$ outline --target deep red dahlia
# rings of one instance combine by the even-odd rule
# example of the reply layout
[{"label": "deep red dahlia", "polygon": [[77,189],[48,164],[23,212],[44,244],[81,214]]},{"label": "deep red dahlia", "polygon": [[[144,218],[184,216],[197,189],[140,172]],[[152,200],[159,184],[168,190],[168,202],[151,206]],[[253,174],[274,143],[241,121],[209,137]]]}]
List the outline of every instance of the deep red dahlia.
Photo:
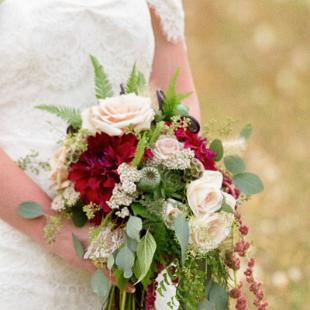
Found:
[{"label": "deep red dahlia", "polygon": [[180,128],[176,130],[175,134],[179,141],[184,142],[184,146],[185,148],[189,148],[193,150],[197,159],[202,162],[206,170],[217,170],[215,166],[215,162],[214,159],[216,155],[216,153],[210,149],[207,148],[208,140],[199,136],[196,132],[196,134],[192,133],[187,129]]},{"label": "deep red dahlia", "polygon": [[79,161],[71,165],[69,172],[69,178],[74,184],[75,190],[81,194],[82,199],[86,204],[91,202],[101,206],[104,214],[109,213],[110,209],[106,202],[110,199],[114,187],[117,182],[119,182],[119,176],[117,170],[118,166],[122,163],[129,163],[134,159],[137,142],[137,138],[132,134],[123,135],[123,136],[112,137],[104,133],[88,138],[88,149],[80,156]]}]

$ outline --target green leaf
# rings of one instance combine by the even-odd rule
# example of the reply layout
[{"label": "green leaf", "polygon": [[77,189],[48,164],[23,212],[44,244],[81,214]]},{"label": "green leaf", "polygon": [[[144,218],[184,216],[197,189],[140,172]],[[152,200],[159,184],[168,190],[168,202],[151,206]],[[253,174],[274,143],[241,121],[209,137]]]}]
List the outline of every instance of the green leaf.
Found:
[{"label": "green leaf", "polygon": [[131,206],[132,212],[133,212],[135,216],[140,216],[147,219],[153,219],[153,215],[150,212],[146,207],[141,205],[142,204],[134,203]]},{"label": "green leaf", "polygon": [[126,89],[127,93],[134,93],[138,95],[138,94],[142,93],[145,88],[146,84],[145,78],[144,77],[142,73],[136,70],[136,65],[134,65],[131,72],[127,82],[127,87]]},{"label": "green leaf", "polygon": [[119,269],[116,269],[114,272],[114,273],[116,280],[116,284],[117,286],[121,291],[125,289],[126,285],[128,282],[128,280],[124,278],[123,271]]},{"label": "green leaf", "polygon": [[156,242],[154,238],[151,233],[148,231],[145,235],[141,240],[138,245],[137,250],[137,258],[134,267],[134,273],[135,275],[138,279],[136,283],[142,281],[147,274],[149,270],[153,260],[154,255],[156,248]]},{"label": "green leaf", "polygon": [[165,96],[163,108],[164,118],[166,120],[170,120],[172,116],[178,115],[177,107],[181,102],[183,100],[190,96],[192,94],[191,92],[178,94],[176,90],[177,82],[178,78],[180,74],[180,69],[178,68],[175,73],[172,77],[170,81],[167,89],[165,92]]},{"label": "green leaf", "polygon": [[205,299],[199,304],[199,308],[197,309],[202,310],[217,310],[214,303],[212,303],[206,299]]},{"label": "green leaf", "polygon": [[37,203],[29,201],[30,202],[24,202],[17,206],[17,213],[22,217],[26,219],[34,219],[42,216],[46,214],[44,212],[43,210]]},{"label": "green leaf", "polygon": [[107,264],[107,268],[110,270],[111,270],[115,262],[114,256],[112,253],[108,258]]},{"label": "green leaf", "polygon": [[124,273],[124,277],[126,278],[130,278],[132,274],[132,268],[134,264],[134,255],[131,251],[126,245],[125,247],[121,248],[116,257],[116,264],[120,270],[121,269]]},{"label": "green leaf", "polygon": [[236,187],[240,189],[241,192],[247,195],[252,195],[261,192],[264,188],[263,184],[260,178],[256,175],[252,173],[250,173],[244,172],[246,173],[241,173],[233,176],[233,182]]},{"label": "green leaf", "polygon": [[69,125],[71,125],[74,129],[78,129],[82,126],[82,122],[81,113],[79,109],[74,108],[66,106],[45,105],[39,105],[34,107],[37,109],[42,110],[55,115],[63,120]]},{"label": "green leaf", "polygon": [[126,245],[133,253],[135,253],[137,249],[138,243],[139,242],[135,239],[133,239],[127,236]]},{"label": "green leaf", "polygon": [[215,282],[211,281],[208,283],[207,290],[207,294],[208,300],[210,303],[215,305],[215,309],[218,310],[228,310],[229,308],[228,300],[229,300],[227,291],[222,287],[218,284]]},{"label": "green leaf", "polygon": [[244,161],[237,155],[232,155],[230,156],[226,156],[224,159],[225,168],[233,174],[238,174],[244,172],[246,167]]},{"label": "green leaf", "polygon": [[250,124],[246,124],[243,128],[240,133],[240,138],[242,138],[246,140],[249,139],[250,135],[251,136],[253,129],[252,125]]},{"label": "green leaf", "polygon": [[220,161],[222,159],[224,152],[223,145],[221,141],[222,140],[216,139],[214,140],[213,140],[209,147],[212,150],[216,153],[216,157],[213,159],[216,161]]},{"label": "green leaf", "polygon": [[106,301],[108,297],[110,289],[110,284],[108,280],[105,276],[101,271],[97,270],[92,276],[91,281],[91,286],[93,291],[99,298],[101,303],[104,304]]},{"label": "green leaf", "polygon": [[76,253],[79,258],[84,259],[84,248],[81,242],[76,235],[72,233],[72,239],[74,247]]},{"label": "green leaf", "polygon": [[149,143],[150,146],[153,146],[162,132],[164,127],[165,127],[165,123],[162,121],[156,123],[156,126],[152,131]]},{"label": "green leaf", "polygon": [[188,246],[189,238],[189,228],[188,223],[184,215],[179,215],[175,220],[174,224],[176,236],[181,248],[182,265],[183,264],[184,264],[186,259],[186,255]]},{"label": "green leaf", "polygon": [[94,56],[90,56],[91,60],[94,70],[95,76],[96,96],[98,100],[100,99],[104,99],[108,97],[112,97],[113,95],[112,87],[105,72],[104,72],[103,68],[99,62]]},{"label": "green leaf", "polygon": [[226,203],[225,196],[223,196],[223,200],[222,202],[221,209],[218,211],[223,211],[225,212],[234,214],[234,210]]},{"label": "green leaf", "polygon": [[129,237],[138,241],[140,240],[140,232],[142,229],[142,220],[138,217],[134,216],[130,216],[126,226],[126,232]]},{"label": "green leaf", "polygon": [[147,138],[146,134],[143,134],[143,135],[139,141],[137,147],[136,146],[136,151],[135,156],[132,162],[131,163],[132,166],[137,167],[140,163],[144,155],[144,153],[146,146],[147,142]]},{"label": "green leaf", "polygon": [[71,209],[72,213],[71,217],[73,222],[76,227],[82,227],[87,223],[88,219],[85,213],[82,209],[81,207],[75,206],[75,207]]}]

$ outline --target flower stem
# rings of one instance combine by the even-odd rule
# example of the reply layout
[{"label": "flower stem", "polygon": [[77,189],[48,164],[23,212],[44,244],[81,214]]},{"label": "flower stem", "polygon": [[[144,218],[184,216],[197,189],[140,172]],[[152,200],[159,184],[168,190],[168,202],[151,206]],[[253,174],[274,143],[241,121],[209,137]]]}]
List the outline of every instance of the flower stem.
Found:
[{"label": "flower stem", "polygon": [[126,291],[123,291],[121,294],[121,305],[120,310],[126,310],[126,296],[127,298],[126,294],[127,295]]},{"label": "flower stem", "polygon": [[109,298],[109,302],[108,305],[107,310],[112,310],[114,298],[115,288],[115,287],[114,285],[111,289]]}]

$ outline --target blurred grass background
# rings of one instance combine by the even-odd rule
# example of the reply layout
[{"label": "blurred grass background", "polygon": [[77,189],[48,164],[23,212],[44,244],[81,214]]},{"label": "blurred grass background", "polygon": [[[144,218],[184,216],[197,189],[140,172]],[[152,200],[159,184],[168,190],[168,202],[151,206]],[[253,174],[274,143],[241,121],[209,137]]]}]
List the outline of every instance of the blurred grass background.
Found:
[{"label": "blurred grass background", "polygon": [[222,120],[228,116],[238,120],[236,130],[249,121],[254,127],[254,132],[245,155],[249,170],[258,173],[264,181],[265,191],[244,205],[243,213],[251,228],[250,238],[255,243],[258,266],[257,273],[264,283],[271,310],[310,309],[310,271],[308,230],[310,226],[309,208],[310,188],[310,125],[310,0],[225,0],[204,0],[200,1],[184,0],[188,47],[193,73],[202,107],[204,123],[212,118]]}]

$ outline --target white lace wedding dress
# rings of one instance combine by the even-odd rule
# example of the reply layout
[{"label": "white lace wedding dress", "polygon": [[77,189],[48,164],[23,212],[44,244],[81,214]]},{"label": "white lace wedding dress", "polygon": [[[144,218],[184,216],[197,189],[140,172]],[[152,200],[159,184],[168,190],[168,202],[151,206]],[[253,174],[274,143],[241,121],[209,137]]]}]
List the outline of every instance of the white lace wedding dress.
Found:
[{"label": "white lace wedding dress", "polygon": [[[33,109],[35,105],[44,104],[68,105],[78,107],[83,107],[95,104],[93,73],[89,58],[90,54],[96,56],[103,65],[113,85],[116,94],[119,90],[119,84],[126,80],[134,62],[147,78],[150,74],[154,51],[154,39],[150,17],[149,6],[153,6],[160,17],[163,31],[169,41],[175,42],[183,36],[183,13],[181,0],[13,0],[0,1],[0,146],[15,160],[25,157],[31,149],[39,151],[39,160],[46,161],[56,147],[56,142],[64,133],[66,125],[46,113]],[[99,303],[89,288],[89,273],[71,268],[66,262],[45,252],[28,238],[0,220],[0,309],[47,310],[101,309]],[[47,175],[42,172],[39,176],[27,172],[44,190],[48,192]],[[163,298],[157,300],[157,310],[165,309]],[[53,123],[53,129],[49,123]]]}]

